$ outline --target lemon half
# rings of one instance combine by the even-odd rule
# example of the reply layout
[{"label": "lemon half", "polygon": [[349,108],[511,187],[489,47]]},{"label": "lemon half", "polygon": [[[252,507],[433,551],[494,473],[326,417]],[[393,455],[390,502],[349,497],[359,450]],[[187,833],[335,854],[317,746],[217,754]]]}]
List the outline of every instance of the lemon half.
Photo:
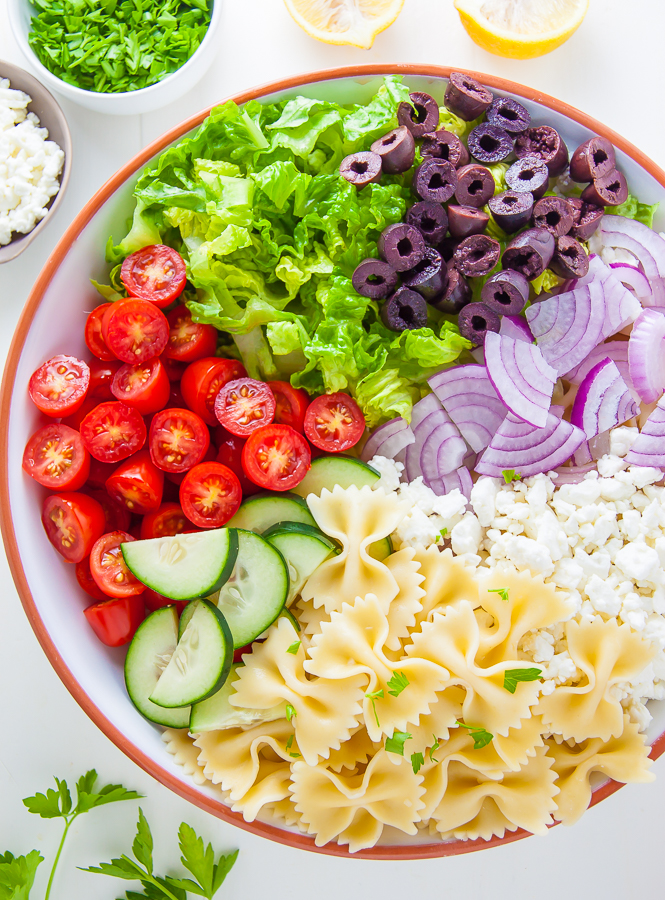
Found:
[{"label": "lemon half", "polygon": [[455,0],[455,5],[465,29],[474,42],[489,52],[506,57],[521,59],[532,58],[546,54],[565,42],[581,24],[588,10],[589,0]]},{"label": "lemon half", "polygon": [[297,24],[312,37],[323,42],[333,44],[346,44],[369,50],[377,35],[391,25],[402,10],[404,0],[285,0],[286,7]]}]

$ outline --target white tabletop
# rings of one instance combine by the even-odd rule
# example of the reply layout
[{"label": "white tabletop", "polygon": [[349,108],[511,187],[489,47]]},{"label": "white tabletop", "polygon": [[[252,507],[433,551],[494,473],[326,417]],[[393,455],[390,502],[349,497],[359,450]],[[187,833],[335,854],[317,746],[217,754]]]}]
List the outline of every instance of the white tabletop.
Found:
[{"label": "white tabletop", "polygon": [[[556,827],[544,838],[535,837],[495,849],[453,858],[400,863],[339,859],[284,848],[223,823],[172,794],[123,755],[84,714],[53,672],[25,618],[3,554],[0,560],[1,611],[0,640],[0,852],[8,848],[17,855],[38,847],[45,857],[33,896],[41,898],[60,833],[60,824],[29,815],[20,799],[50,785],[53,774],[73,780],[93,766],[105,780],[124,783],[146,795],[142,803],[155,832],[157,866],[171,872],[178,869],[176,831],[184,819],[220,849],[241,848],[239,860],[218,896],[236,900],[256,900],[264,895],[282,900],[321,900],[465,896],[469,900],[557,900],[561,895],[616,900],[661,893],[665,797],[665,757],[655,762],[656,783],[626,787],[587,813],[574,828]],[[281,0],[225,0],[218,58],[204,81],[172,107],[138,117],[104,117],[63,101],[74,141],[74,169],[68,192],[53,221],[22,256],[0,268],[0,358],[5,358],[17,319],[38,272],[73,217],[104,181],[149,141],[201,108],[251,86],[311,70],[360,63],[402,62],[453,65],[502,76],[549,92],[605,122],[665,167],[665,121],[662,117],[664,6],[659,0],[594,0],[582,28],[561,48],[539,60],[523,61],[502,60],[476,47],[463,31],[451,0],[407,0],[398,21],[378,38],[370,51],[324,45],[308,37],[293,23]],[[53,892],[52,900],[111,900],[133,886],[76,870],[130,850],[136,818],[136,803],[124,803],[91,813],[75,825]],[[10,34],[4,0],[0,0],[0,57],[28,68]]]}]

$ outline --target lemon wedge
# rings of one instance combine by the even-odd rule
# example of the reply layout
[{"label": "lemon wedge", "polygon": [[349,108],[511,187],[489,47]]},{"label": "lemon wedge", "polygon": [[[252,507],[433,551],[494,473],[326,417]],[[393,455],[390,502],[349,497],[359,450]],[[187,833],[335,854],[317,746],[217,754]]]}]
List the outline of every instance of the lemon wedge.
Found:
[{"label": "lemon wedge", "polygon": [[474,42],[489,52],[506,57],[521,59],[532,58],[546,54],[565,42],[581,24],[588,10],[589,0],[455,0],[455,5],[465,29]]},{"label": "lemon wedge", "polygon": [[329,44],[346,44],[369,50],[377,35],[393,23],[401,11],[405,0],[285,0],[286,7],[297,24],[313,38]]}]

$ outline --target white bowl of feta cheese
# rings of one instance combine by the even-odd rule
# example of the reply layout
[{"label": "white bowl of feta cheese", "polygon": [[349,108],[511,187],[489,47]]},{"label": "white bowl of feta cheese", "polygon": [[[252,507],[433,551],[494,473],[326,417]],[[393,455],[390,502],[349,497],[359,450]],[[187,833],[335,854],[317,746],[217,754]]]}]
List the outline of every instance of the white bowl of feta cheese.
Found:
[{"label": "white bowl of feta cheese", "polygon": [[50,92],[34,77],[15,65],[0,60],[0,263],[8,262],[24,251],[52,218],[65,193],[71,167],[71,137],[64,113]]}]

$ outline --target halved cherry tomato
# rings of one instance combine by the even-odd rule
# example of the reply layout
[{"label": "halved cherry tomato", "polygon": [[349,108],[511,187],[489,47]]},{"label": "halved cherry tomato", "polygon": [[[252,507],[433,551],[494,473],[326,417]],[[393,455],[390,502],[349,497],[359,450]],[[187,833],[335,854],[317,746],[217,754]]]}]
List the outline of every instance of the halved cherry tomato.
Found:
[{"label": "halved cherry tomato", "polygon": [[160,359],[166,371],[168,377],[171,382],[179,382],[188,364],[181,362],[179,362],[167,356],[166,351],[161,355]]},{"label": "halved cherry tomato", "polygon": [[242,450],[245,444],[245,440],[226,431],[222,426],[218,426],[215,436],[218,442],[218,449],[216,460],[231,469],[239,479],[244,497],[250,496],[261,489],[248,479],[242,467]]},{"label": "halved cherry tomato", "polygon": [[329,453],[337,453],[350,448],[357,444],[364,432],[366,424],[363,414],[356,402],[347,393],[340,392],[318,396],[313,400],[307,409],[304,420],[304,431],[306,436],[313,445]]},{"label": "halved cherry tomato", "polygon": [[202,461],[210,444],[210,435],[207,427],[200,417],[190,410],[169,408],[155,414],[150,427],[149,440],[150,455],[155,465],[161,470],[174,473],[185,472]]},{"label": "halved cherry tomato", "polygon": [[[165,472],[166,479],[165,484],[168,482],[179,487],[188,472],[184,471],[182,472]],[[200,463],[217,461],[217,453],[216,449],[212,443],[210,443]]]},{"label": "halved cherry tomato", "polygon": [[88,392],[88,398],[97,398],[97,402],[106,401],[112,401],[114,397],[111,390],[111,387],[114,377],[123,364],[120,360],[115,359],[108,361],[94,359],[89,361],[90,375],[90,386]]},{"label": "halved cherry tomato", "polygon": [[62,492],[46,497],[42,510],[42,522],[50,541],[57,551],[69,562],[77,563],[89,555],[94,544],[104,532],[105,520],[103,509],[97,501],[85,494],[74,492]]},{"label": "halved cherry tomato", "polygon": [[90,472],[87,483],[88,487],[95,488],[102,488],[105,492],[105,482],[115,470],[118,464],[103,463],[91,456]]},{"label": "halved cherry tomato", "polygon": [[163,607],[171,605],[175,606],[179,616],[189,601],[177,601],[160,594],[152,589],[146,588],[141,597],[146,608],[151,612]]},{"label": "halved cherry tomato", "polygon": [[87,319],[84,332],[84,339],[87,347],[93,355],[102,360],[110,361],[116,359],[113,353],[107,346],[102,334],[102,320],[105,313],[112,305],[111,303],[104,303],[92,310]]},{"label": "halved cherry tomato", "polygon": [[242,491],[238,478],[228,467],[216,462],[206,462],[193,467],[186,475],[180,488],[180,502],[185,515],[196,525],[203,528],[221,527],[238,511],[242,498]]},{"label": "halved cherry tomato", "polygon": [[240,437],[247,437],[261,427],[270,424],[274,418],[276,405],[274,396],[266,383],[249,378],[241,378],[225,384],[220,390],[215,400],[214,409],[217,420],[230,432]]},{"label": "halved cherry tomato", "polygon": [[103,534],[95,543],[90,552],[90,567],[92,576],[95,582],[105,595],[112,597],[125,597],[142,593],[146,587],[136,578],[126,565],[121,549],[120,544],[136,540],[131,534],[121,531],[116,531]]},{"label": "halved cherry tomato", "polygon": [[76,564],[75,570],[77,580],[80,586],[89,596],[98,601],[102,601],[108,599],[98,586],[92,577],[90,569],[90,564],[89,557],[86,557]]},{"label": "halved cherry tomato", "polygon": [[164,475],[153,463],[147,450],[138,452],[119,466],[106,482],[106,489],[110,497],[128,509],[132,513],[144,515],[154,511],[160,506],[162,499]]},{"label": "halved cherry tomato", "polygon": [[215,400],[220,389],[227,383],[236,379],[246,376],[246,371],[243,365],[237,360],[215,357],[206,357],[190,364],[183,374],[180,386],[186,405],[199,416],[207,425],[218,425],[214,410]]},{"label": "halved cherry tomato", "polygon": [[154,304],[142,299],[129,298],[125,300],[116,301],[104,314],[102,321],[102,331],[104,339],[117,358],[126,363],[135,365],[146,361],[162,354],[168,341],[169,332],[168,323],[164,314]]},{"label": "halved cherry tomato", "polygon": [[242,452],[242,465],[249,479],[265,489],[281,491],[289,490],[301,482],[311,465],[311,452],[306,440],[290,426],[273,424],[262,427],[253,433],[247,440]]},{"label": "halved cherry tomato", "polygon": [[90,380],[90,369],[85,362],[72,356],[56,355],[43,364],[31,375],[28,390],[30,397],[41,412],[53,417],[65,417],[76,411],[82,404],[88,391]]},{"label": "halved cherry tomato", "polygon": [[182,293],[186,282],[186,269],[184,261],[177,251],[165,245],[156,244],[145,247],[126,258],[122,264],[120,277],[130,295],[153,303],[162,309],[167,306]]},{"label": "halved cherry tomato", "polygon": [[120,598],[107,600],[87,607],[84,611],[86,618],[99,640],[107,646],[114,647],[122,646],[131,640],[145,616],[143,600],[141,596],[128,596]]},{"label": "halved cherry tomato", "polygon": [[167,317],[170,328],[169,341],[164,354],[174,360],[188,363],[206,357],[214,355],[217,345],[218,331],[213,325],[195,323],[188,308],[184,305],[180,305],[168,313]]},{"label": "halved cherry tomato", "polygon": [[87,395],[81,406],[72,414],[61,419],[61,424],[65,425],[79,432],[81,423],[87,414],[93,410],[100,402],[99,398],[95,398]]},{"label": "halved cherry tomato", "polygon": [[191,525],[179,504],[174,502],[161,503],[159,508],[143,518],[141,525],[141,539],[150,539],[173,535],[185,532]]},{"label": "halved cherry tomato", "polygon": [[288,382],[280,381],[272,381],[267,383],[274,396],[276,405],[274,423],[288,425],[300,433],[304,434],[304,416],[309,403],[309,396],[304,390],[294,388]]},{"label": "halved cherry tomato", "polygon": [[159,358],[154,358],[146,362],[136,365],[122,365],[114,376],[111,388],[114,397],[137,410],[143,415],[148,415],[162,409],[168,401],[171,389],[171,385],[164,367]]},{"label": "halved cherry tomato", "polygon": [[98,489],[86,488],[86,493],[99,502],[104,512],[105,518],[105,532],[120,531],[127,531],[130,526],[131,518],[131,512],[122,504],[115,499],[111,497],[105,489]]},{"label": "halved cherry tomato", "polygon": [[78,432],[61,423],[44,426],[33,434],[29,440],[23,455],[22,466],[25,472],[42,485],[52,490],[77,490],[83,486],[88,478],[90,470],[90,456],[84,445]]},{"label": "halved cherry tomato", "polygon": [[141,449],[145,443],[147,434],[145,424],[139,412],[120,402],[105,402],[95,407],[81,422],[80,432],[85,446],[93,457],[101,462],[109,463],[120,462]]}]

